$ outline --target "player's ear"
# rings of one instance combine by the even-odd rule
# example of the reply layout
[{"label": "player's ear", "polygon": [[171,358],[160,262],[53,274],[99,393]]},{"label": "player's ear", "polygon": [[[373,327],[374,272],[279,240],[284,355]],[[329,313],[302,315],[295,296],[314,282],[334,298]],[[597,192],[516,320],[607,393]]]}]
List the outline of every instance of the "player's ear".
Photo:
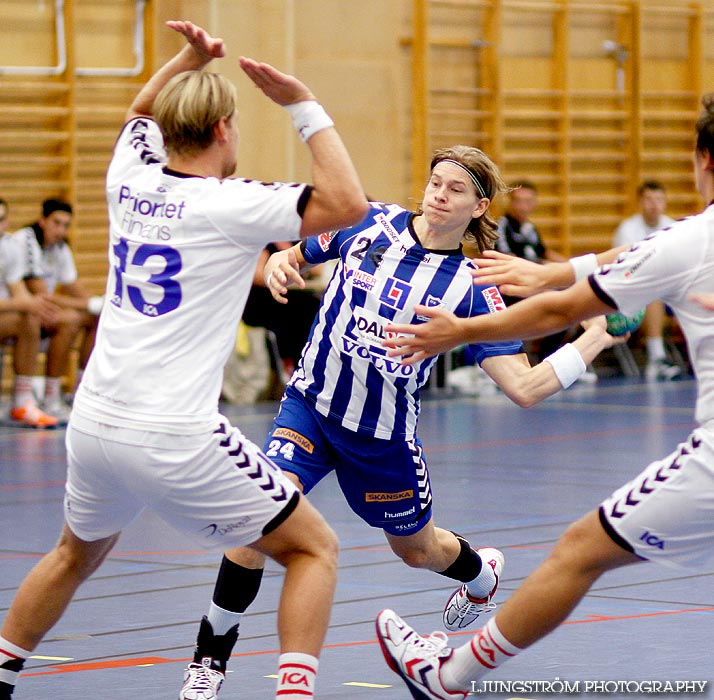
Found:
[{"label": "player's ear", "polygon": [[217,142],[221,143],[225,143],[228,139],[228,135],[229,125],[227,117],[221,117],[215,125],[213,129],[214,133],[214,138]]},{"label": "player's ear", "polygon": [[490,199],[486,198],[481,198],[477,203],[472,212],[472,218],[478,218],[482,216],[487,210],[491,203]]}]

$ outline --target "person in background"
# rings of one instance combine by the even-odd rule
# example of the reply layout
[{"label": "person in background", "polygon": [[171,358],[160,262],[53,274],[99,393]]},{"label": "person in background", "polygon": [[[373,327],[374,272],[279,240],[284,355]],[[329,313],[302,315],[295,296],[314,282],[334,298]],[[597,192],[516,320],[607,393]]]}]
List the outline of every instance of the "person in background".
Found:
[{"label": "person in background", "polygon": [[103,304],[102,297],[90,296],[78,278],[75,261],[67,239],[72,220],[73,211],[71,205],[61,199],[51,198],[42,202],[42,213],[36,222],[18,230],[13,235],[22,250],[26,284],[31,293],[45,297],[51,295],[53,302],[60,308],[54,321],[44,324],[44,331],[49,335],[41,408],[66,424],[70,409],[63,399],[61,389],[62,378],[68,374],[70,353],[78,335],[83,334],[79,352],[78,380],[80,379],[94,345],[98,318]]},{"label": "person in background", "polygon": [[24,268],[21,249],[13,237],[7,234],[9,223],[9,206],[6,200],[0,198],[0,342],[13,341],[13,369],[14,373],[12,399],[9,414],[12,421],[17,424],[34,428],[54,428],[58,423],[57,417],[49,415],[40,409],[34,396],[32,381],[36,372],[42,323],[53,323],[59,310],[51,300],[41,295],[35,296],[30,293],[23,280]]},{"label": "person in background", "polygon": [[[675,221],[665,214],[667,199],[665,186],[658,180],[646,180],[638,188],[637,192],[640,211],[620,223],[613,236],[613,246],[634,246],[654,232],[670,226]],[[649,380],[672,380],[678,378],[682,371],[680,367],[670,362],[667,358],[664,342],[664,329],[667,317],[667,309],[661,301],[656,300],[647,306],[642,326],[646,344],[647,362],[645,369],[645,378]]]}]

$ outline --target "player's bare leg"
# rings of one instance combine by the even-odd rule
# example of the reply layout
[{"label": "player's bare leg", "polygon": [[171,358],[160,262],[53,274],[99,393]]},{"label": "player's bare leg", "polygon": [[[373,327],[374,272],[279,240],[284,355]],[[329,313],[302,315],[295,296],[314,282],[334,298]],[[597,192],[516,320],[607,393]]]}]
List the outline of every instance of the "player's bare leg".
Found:
[{"label": "player's bare leg", "polygon": [[[0,668],[6,671],[0,684],[0,699],[10,697],[16,677],[25,659],[60,618],[80,585],[96,570],[111,550],[118,538],[118,534],[92,542],[81,540],[65,525],[57,545],[36,564],[19,587],[0,632]],[[1,654],[8,649],[16,650],[10,653],[12,657],[9,661]],[[18,653],[18,649],[27,653]]]},{"label": "player's bare leg", "polygon": [[466,539],[450,531],[434,526],[432,519],[421,530],[413,535],[401,536],[385,533],[392,550],[408,565],[415,568],[425,568],[462,583],[448,598],[443,613],[443,624],[449,630],[458,631],[472,624],[479,616],[492,610],[496,607],[492,600],[498,586],[504,564],[503,554],[498,550],[490,547],[474,550]]}]

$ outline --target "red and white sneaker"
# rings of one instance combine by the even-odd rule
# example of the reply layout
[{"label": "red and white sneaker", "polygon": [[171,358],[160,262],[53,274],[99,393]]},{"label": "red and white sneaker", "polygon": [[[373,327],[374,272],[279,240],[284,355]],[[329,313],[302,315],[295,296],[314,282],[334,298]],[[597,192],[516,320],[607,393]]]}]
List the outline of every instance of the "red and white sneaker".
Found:
[{"label": "red and white sneaker", "polygon": [[388,609],[380,612],[376,619],[376,632],[385,659],[390,668],[402,678],[415,700],[462,700],[468,696],[466,692],[445,690],[441,681],[439,672],[441,665],[452,655],[452,649],[447,646],[448,641],[445,633],[438,631],[426,637],[422,637],[394,612]]},{"label": "red and white sneaker", "polygon": [[496,608],[496,604],[491,601],[498,587],[504,564],[504,556],[502,552],[494,548],[482,548],[477,551],[481,558],[484,565],[490,566],[493,570],[496,578],[496,582],[489,595],[484,598],[475,598],[470,595],[467,584],[463,584],[460,588],[453,592],[446,604],[443,614],[443,624],[448,631],[459,631],[469,626],[482,614],[490,612]]},{"label": "red and white sneaker", "polygon": [[10,417],[15,421],[26,426],[39,429],[48,429],[55,428],[58,424],[58,419],[44,412],[35,404],[28,399],[23,406],[15,407],[10,410]]}]

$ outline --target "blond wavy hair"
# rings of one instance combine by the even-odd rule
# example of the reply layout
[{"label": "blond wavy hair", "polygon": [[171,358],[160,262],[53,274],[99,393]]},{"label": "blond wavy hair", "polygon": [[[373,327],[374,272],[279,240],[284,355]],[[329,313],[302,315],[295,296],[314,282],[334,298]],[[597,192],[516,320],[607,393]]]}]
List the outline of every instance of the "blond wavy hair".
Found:
[{"label": "blond wavy hair", "polygon": [[162,132],[167,153],[190,155],[205,149],[212,143],[214,136],[214,128],[222,117],[230,119],[236,110],[237,97],[235,86],[227,79],[219,74],[206,71],[187,71],[173,77],[158,93],[153,106],[153,116]]}]

